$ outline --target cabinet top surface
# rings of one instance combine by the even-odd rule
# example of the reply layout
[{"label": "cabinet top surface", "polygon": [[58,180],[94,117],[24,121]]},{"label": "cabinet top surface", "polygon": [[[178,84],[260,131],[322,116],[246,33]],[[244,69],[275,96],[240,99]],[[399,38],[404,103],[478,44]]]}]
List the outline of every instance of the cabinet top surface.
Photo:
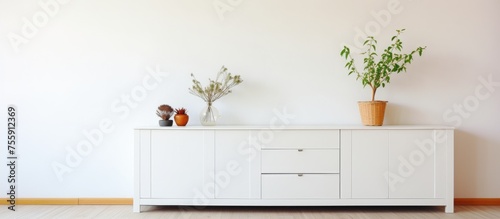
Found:
[{"label": "cabinet top surface", "polygon": [[292,126],[247,126],[225,125],[220,125],[218,126],[187,126],[181,127],[177,126],[167,127],[152,126],[144,127],[136,127],[135,130],[259,130],[263,129],[278,130],[330,130],[334,129],[351,130],[399,130],[438,129],[442,129],[451,130],[455,128],[450,126],[434,125],[395,125],[373,126],[349,125],[314,125]]}]

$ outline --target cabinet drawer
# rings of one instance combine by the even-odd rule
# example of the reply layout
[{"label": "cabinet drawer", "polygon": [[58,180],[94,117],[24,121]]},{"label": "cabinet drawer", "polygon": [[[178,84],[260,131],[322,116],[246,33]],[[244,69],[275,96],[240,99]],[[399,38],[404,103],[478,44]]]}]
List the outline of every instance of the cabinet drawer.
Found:
[{"label": "cabinet drawer", "polygon": [[285,131],[274,132],[269,142],[262,145],[262,148],[314,148],[339,148],[339,130],[283,130]]},{"label": "cabinet drawer", "polygon": [[262,174],[262,198],[265,199],[339,199],[339,174],[266,174]]},{"label": "cabinet drawer", "polygon": [[262,173],[339,173],[339,149],[320,149],[322,150],[305,149],[301,150],[297,149],[298,150],[262,150]]}]

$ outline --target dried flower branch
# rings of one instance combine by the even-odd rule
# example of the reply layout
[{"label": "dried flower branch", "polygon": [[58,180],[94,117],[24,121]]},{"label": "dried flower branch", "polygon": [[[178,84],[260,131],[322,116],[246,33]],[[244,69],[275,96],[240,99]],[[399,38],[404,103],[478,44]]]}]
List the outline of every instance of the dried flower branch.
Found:
[{"label": "dried flower branch", "polygon": [[220,98],[232,92],[231,88],[243,82],[239,74],[234,76],[228,72],[226,67],[222,66],[222,67],[218,73],[215,80],[209,79],[210,83],[208,86],[204,87],[201,84],[191,73],[193,80],[193,86],[189,89],[191,94],[199,97],[209,104]]}]

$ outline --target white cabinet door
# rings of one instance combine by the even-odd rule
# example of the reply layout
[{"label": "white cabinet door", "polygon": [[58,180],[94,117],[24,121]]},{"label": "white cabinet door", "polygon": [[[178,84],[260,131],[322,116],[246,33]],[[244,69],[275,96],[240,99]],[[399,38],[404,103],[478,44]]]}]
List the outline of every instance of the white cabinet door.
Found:
[{"label": "white cabinet door", "polygon": [[261,158],[260,147],[258,143],[257,131],[247,130],[216,130],[215,135],[215,184],[215,198],[233,198],[237,199],[253,198],[260,199],[260,168]]},{"label": "white cabinet door", "polygon": [[437,130],[343,130],[341,150],[342,154],[341,175],[342,173],[341,194],[342,198],[443,198],[446,194],[445,190],[446,152],[446,132]]},{"label": "white cabinet door", "polygon": [[351,169],[352,185],[352,198],[388,198],[388,184],[385,175],[388,169],[388,130],[352,130],[351,143],[352,163]]},{"label": "white cabinet door", "polygon": [[436,192],[441,189],[438,185],[445,182],[443,180],[437,181],[437,174],[444,173],[444,164],[439,166],[440,162],[436,160],[445,156],[436,157],[436,155],[444,155],[445,150],[444,141],[438,138],[436,133],[440,131],[428,130],[391,130],[389,138],[389,169],[388,173],[389,193],[389,198],[436,198]]},{"label": "white cabinet door", "polygon": [[201,204],[208,198],[214,198],[213,172],[214,160],[213,150],[214,144],[214,131],[206,130],[152,130],[151,135],[151,198],[186,198],[193,199],[193,204]]}]

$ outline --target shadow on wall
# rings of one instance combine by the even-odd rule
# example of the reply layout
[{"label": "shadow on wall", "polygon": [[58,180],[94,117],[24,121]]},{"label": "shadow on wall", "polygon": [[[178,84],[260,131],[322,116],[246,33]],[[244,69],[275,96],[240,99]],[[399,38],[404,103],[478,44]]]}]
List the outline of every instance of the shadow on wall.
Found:
[{"label": "shadow on wall", "polygon": [[395,103],[394,102],[392,103],[389,101],[386,109],[384,121],[384,125],[406,125],[411,124],[412,118],[419,118],[420,115],[424,116],[426,112],[422,111],[418,111],[416,107],[411,107]]},{"label": "shadow on wall", "polygon": [[462,197],[469,198],[474,196],[474,194],[478,194],[478,186],[480,186],[478,182],[479,177],[478,174],[481,170],[478,164],[480,158],[478,152],[480,145],[479,140],[481,137],[473,135],[472,133],[464,131],[460,129],[455,129],[455,139],[454,137],[455,145],[455,172],[455,197],[457,197],[457,193],[462,199]]},{"label": "shadow on wall", "polygon": [[271,119],[273,119],[276,115],[276,111],[282,112],[284,107],[288,106],[290,102],[293,102],[286,90],[278,89],[271,83],[263,83],[251,78],[242,78],[245,80],[239,87],[235,88],[231,94],[214,103],[214,104],[220,112],[221,116],[220,120],[218,120],[219,124],[230,125],[269,125]]}]

